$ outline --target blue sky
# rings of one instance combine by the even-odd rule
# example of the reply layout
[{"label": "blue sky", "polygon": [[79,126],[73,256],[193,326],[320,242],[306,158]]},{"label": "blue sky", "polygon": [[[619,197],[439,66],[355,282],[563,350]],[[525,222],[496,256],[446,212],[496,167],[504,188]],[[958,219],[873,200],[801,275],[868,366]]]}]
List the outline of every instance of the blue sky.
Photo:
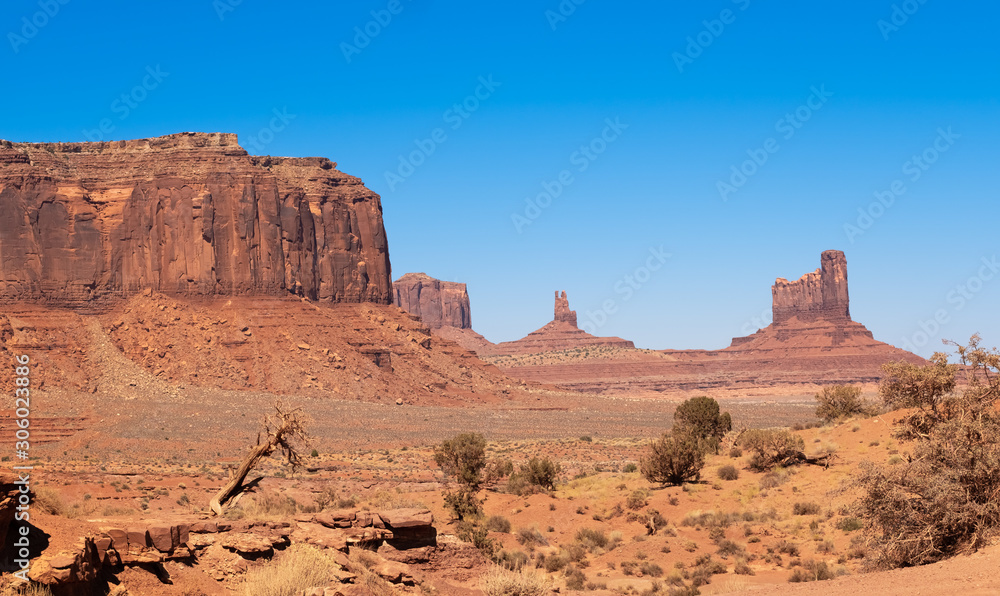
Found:
[{"label": "blue sky", "polygon": [[282,4],[231,0],[146,3],[13,0],[4,5],[0,53],[8,89],[0,98],[5,115],[0,137],[15,141],[74,141],[147,137],[183,131],[235,131],[251,153],[329,157],[382,196],[394,278],[412,270],[470,284],[474,327],[493,341],[516,339],[550,321],[553,290],[566,290],[581,322],[600,335],[620,335],[648,348],[720,348],[766,321],[774,277],[795,278],[818,267],[820,251],[839,248],[848,254],[853,315],[880,339],[928,355],[946,338],[963,340],[978,330],[990,346],[1000,343],[998,250],[996,165],[1000,156],[1000,47],[994,34],[1000,7],[983,3],[905,2],[774,3],[754,0],[659,3],[556,0],[488,5],[412,0]]}]

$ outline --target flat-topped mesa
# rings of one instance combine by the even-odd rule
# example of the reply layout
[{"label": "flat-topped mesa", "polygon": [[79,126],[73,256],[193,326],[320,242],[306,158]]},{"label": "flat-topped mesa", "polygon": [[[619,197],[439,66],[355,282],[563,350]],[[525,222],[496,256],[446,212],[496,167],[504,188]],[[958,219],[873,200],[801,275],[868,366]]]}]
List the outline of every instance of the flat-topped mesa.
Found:
[{"label": "flat-topped mesa", "polygon": [[340,172],[330,159],[251,156],[237,144],[236,135],[224,133],[181,133],[157,138],[91,143],[0,143],[0,301],[29,301],[61,306],[94,308],[110,300],[124,298],[146,289],[181,295],[296,295],[329,302],[371,302],[385,304],[392,302],[389,256],[379,196],[366,188],[359,179]]},{"label": "flat-topped mesa", "polygon": [[773,320],[776,325],[781,325],[793,317],[803,322],[819,320],[838,321],[850,321],[849,299],[846,257],[842,251],[831,250],[822,253],[820,268],[813,272],[803,275],[798,281],[790,282],[783,278],[778,278],[772,288],[773,306]]},{"label": "flat-topped mesa", "polygon": [[432,329],[440,329],[446,327],[453,327],[459,329],[471,329],[471,306],[466,284],[462,283],[442,281],[431,277],[423,273],[407,273],[393,283],[395,304],[409,313],[420,317],[425,324]]},{"label": "flat-topped mesa", "polygon": [[555,291],[554,317],[553,321],[561,321],[570,324],[574,327],[578,327],[577,318],[577,313],[569,308],[568,298],[566,292],[562,290],[561,297],[559,291]]}]

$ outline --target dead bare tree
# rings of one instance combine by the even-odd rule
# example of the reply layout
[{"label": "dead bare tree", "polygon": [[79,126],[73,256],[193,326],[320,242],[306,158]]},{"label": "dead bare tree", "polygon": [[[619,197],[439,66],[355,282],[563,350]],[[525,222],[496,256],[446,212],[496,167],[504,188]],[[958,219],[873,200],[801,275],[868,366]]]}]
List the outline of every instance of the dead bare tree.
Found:
[{"label": "dead bare tree", "polygon": [[210,502],[210,507],[215,514],[221,516],[227,503],[251,486],[259,482],[260,478],[249,483],[245,482],[247,476],[261,460],[271,455],[275,450],[279,450],[295,471],[302,465],[301,456],[296,446],[296,442],[308,446],[310,438],[305,429],[300,407],[286,411],[279,401],[275,406],[275,415],[264,417],[262,431],[258,433],[256,446],[249,452],[227,483]]}]

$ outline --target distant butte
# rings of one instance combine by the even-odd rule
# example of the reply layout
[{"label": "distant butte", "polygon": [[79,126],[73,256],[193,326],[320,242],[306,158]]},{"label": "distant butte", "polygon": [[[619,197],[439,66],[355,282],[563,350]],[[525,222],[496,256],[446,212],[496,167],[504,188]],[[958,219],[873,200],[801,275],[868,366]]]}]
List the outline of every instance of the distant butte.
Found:
[{"label": "distant butte", "polygon": [[[497,362],[510,374],[525,380],[555,384],[565,388],[596,393],[661,394],[716,393],[722,392],[746,395],[802,394],[813,391],[815,386],[838,383],[864,384],[877,382],[882,377],[881,364],[891,360],[904,360],[916,363],[925,362],[919,356],[876,340],[866,326],[851,320],[846,257],[842,251],[822,252],[820,268],[792,282],[779,277],[772,288],[773,324],[749,336],[734,338],[730,347],[720,350],[626,350],[603,358],[523,364],[517,361]],[[525,353],[529,350],[564,349],[572,344],[571,323],[557,320],[524,339],[495,346],[495,354]],[[561,317],[569,317],[567,304]],[[561,308],[557,294],[557,319]]]},{"label": "distant butte", "polygon": [[541,328],[516,341],[500,343],[495,345],[490,352],[491,355],[507,355],[528,354],[555,351],[571,350],[579,348],[598,347],[634,348],[634,342],[617,337],[597,337],[580,330],[577,325],[577,316],[575,311],[570,310],[566,292],[555,292],[554,317],[552,321]]}]

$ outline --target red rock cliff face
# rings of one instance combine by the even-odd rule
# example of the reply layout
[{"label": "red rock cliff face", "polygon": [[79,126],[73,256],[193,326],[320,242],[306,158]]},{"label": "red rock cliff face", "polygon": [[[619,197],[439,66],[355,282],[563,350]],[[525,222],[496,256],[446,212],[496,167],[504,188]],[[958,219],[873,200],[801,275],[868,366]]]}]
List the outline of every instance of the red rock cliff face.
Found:
[{"label": "red rock cliff face", "polygon": [[409,313],[419,316],[428,327],[435,329],[450,327],[461,329],[471,329],[471,306],[466,284],[462,283],[441,281],[422,273],[407,273],[394,283],[395,303]]},{"label": "red rock cliff face", "polygon": [[814,272],[803,275],[798,281],[790,282],[783,278],[778,278],[772,289],[774,323],[780,324],[795,316],[801,321],[810,321],[821,319],[833,321],[850,320],[848,284],[846,258],[842,251],[825,251],[821,257],[821,267]]},{"label": "red rock cliff face", "polygon": [[95,143],[21,144],[0,141],[0,299],[39,301],[57,305],[78,306],[131,295],[145,288],[182,295],[256,294],[277,295],[292,293],[320,301],[390,303],[392,299],[389,258],[379,196],[364,187],[360,180],[336,170],[336,164],[325,158],[254,157],[241,148],[233,134],[185,133],[150,139]]}]

